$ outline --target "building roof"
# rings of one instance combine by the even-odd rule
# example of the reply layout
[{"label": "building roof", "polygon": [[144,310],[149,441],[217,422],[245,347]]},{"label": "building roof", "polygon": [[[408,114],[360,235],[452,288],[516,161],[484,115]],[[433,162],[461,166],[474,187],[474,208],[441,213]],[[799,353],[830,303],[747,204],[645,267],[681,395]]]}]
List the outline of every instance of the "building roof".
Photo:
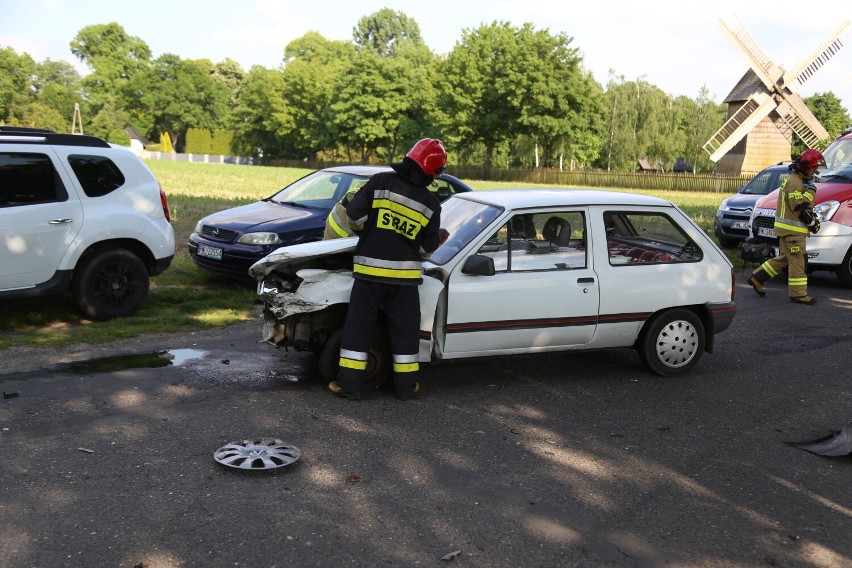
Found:
[{"label": "building roof", "polygon": [[748,100],[752,95],[758,92],[762,92],[767,94],[771,93],[752,69],[750,68],[743,76],[723,101],[725,103],[740,102]]},{"label": "building roof", "polygon": [[128,133],[131,139],[139,140],[143,145],[148,145],[152,142],[145,137],[139,134],[131,127],[126,127],[124,130]]}]

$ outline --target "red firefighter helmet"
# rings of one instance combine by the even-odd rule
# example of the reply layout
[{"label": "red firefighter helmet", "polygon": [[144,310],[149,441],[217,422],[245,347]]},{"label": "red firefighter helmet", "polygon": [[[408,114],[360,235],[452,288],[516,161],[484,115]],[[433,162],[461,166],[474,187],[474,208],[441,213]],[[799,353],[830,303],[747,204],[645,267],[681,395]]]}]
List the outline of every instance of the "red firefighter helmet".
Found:
[{"label": "red firefighter helmet", "polygon": [[447,154],[441,141],[437,139],[425,138],[416,143],[409,151],[406,156],[410,158],[416,162],[423,172],[436,178],[444,171],[447,161]]},{"label": "red firefighter helmet", "polygon": [[796,161],[796,165],[798,166],[799,170],[803,171],[811,167],[824,167],[826,166],[823,155],[818,150],[812,149],[806,149],[799,157]]}]

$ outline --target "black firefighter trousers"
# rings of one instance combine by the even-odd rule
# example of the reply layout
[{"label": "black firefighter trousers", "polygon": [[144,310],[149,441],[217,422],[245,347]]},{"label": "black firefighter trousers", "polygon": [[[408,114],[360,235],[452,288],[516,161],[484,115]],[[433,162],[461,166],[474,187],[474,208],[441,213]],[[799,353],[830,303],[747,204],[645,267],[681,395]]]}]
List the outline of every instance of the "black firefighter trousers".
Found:
[{"label": "black firefighter trousers", "polygon": [[348,392],[359,392],[365,387],[368,355],[378,318],[379,310],[383,309],[386,316],[391,350],[393,357],[393,383],[396,393],[403,396],[412,393],[416,386],[419,368],[418,362],[420,311],[419,286],[381,283],[355,278],[341,340],[338,380],[339,387]]}]

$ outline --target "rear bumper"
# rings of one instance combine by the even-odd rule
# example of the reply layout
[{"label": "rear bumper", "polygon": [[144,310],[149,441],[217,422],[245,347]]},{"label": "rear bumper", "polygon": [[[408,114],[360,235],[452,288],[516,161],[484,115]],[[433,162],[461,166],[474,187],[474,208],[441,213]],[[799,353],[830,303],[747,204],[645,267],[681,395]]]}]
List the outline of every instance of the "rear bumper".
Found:
[{"label": "rear bumper", "polygon": [[737,307],[735,302],[725,302],[727,303],[711,304],[708,307],[712,318],[713,332],[715,334],[724,331],[730,326],[734,319]]}]

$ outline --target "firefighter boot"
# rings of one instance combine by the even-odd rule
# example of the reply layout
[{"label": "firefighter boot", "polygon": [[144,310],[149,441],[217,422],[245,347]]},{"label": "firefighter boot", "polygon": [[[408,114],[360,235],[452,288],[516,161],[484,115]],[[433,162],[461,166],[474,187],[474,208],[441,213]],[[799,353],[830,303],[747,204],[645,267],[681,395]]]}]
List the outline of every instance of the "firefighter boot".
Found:
[{"label": "firefighter boot", "polygon": [[336,397],[345,398],[351,400],[360,400],[361,396],[360,391],[346,391],[339,385],[337,381],[333,381],[328,384],[327,388],[327,392],[332,395]]},{"label": "firefighter boot", "polygon": [[763,270],[761,272],[755,272],[750,278],[748,282],[759,296],[764,297],[766,293],[762,284],[766,281],[760,278],[766,274]]},{"label": "firefighter boot", "polygon": [[814,305],[817,303],[817,299],[806,295],[807,296],[795,297],[790,297],[790,300],[792,303],[808,305]]},{"label": "firefighter boot", "polygon": [[420,391],[420,386],[418,381],[415,385],[412,391],[408,393],[401,394],[397,392],[397,398],[402,401],[408,400],[418,395]]}]

